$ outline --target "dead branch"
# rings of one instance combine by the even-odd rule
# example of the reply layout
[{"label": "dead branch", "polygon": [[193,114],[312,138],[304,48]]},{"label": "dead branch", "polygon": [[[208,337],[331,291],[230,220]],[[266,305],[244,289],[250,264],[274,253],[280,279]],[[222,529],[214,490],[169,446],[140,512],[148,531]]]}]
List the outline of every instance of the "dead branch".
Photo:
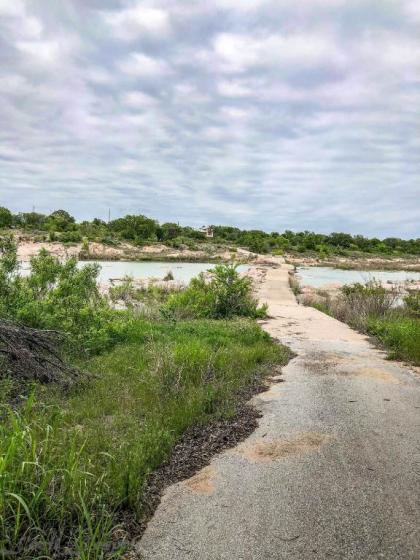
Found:
[{"label": "dead branch", "polygon": [[66,336],[59,331],[34,329],[2,319],[0,319],[0,377],[10,377],[25,381],[38,381],[42,383],[56,383],[67,386],[72,384],[78,380],[82,372],[64,362],[60,355],[60,345]]}]

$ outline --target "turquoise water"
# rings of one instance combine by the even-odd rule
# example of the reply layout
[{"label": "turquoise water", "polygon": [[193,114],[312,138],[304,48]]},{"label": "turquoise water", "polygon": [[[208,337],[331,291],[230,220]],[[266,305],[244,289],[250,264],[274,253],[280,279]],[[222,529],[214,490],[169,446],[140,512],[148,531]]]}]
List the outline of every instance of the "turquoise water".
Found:
[{"label": "turquoise water", "polygon": [[297,275],[301,285],[306,285],[318,288],[328,284],[349,284],[358,282],[365,283],[372,280],[377,280],[384,283],[389,281],[394,282],[403,282],[411,280],[415,280],[420,281],[420,272],[394,271],[377,271],[371,270],[367,271],[351,270],[344,270],[327,267],[297,267]]},{"label": "turquoise water", "polygon": [[[215,263],[167,262],[151,262],[147,261],[141,262],[117,261],[99,262],[101,269],[99,279],[100,282],[106,282],[111,279],[122,278],[125,276],[130,276],[134,278],[154,278],[163,279],[168,272],[171,271],[175,280],[186,283],[199,274],[215,267]],[[245,265],[238,266],[239,271],[247,270],[249,267]],[[82,266],[92,261],[83,261],[78,264]]]}]

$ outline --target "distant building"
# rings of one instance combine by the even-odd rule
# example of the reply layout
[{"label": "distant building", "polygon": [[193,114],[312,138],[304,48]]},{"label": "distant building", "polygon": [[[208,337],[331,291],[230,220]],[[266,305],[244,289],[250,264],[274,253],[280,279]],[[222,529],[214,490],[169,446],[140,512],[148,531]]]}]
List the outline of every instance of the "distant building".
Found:
[{"label": "distant building", "polygon": [[202,226],[199,231],[203,233],[204,234],[206,238],[213,238],[214,236],[214,232],[212,227],[210,226]]}]

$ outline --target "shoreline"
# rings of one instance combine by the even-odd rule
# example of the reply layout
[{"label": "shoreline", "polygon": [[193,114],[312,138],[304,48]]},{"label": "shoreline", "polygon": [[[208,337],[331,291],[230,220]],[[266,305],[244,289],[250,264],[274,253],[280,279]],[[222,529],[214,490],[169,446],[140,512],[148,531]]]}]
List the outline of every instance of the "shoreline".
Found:
[{"label": "shoreline", "polygon": [[314,257],[298,257],[288,254],[285,257],[285,262],[295,267],[318,267],[333,268],[342,270],[379,271],[397,271],[420,272],[420,257],[411,256],[406,258],[397,256],[387,258],[383,257],[375,256],[368,257],[364,256],[356,257],[340,257],[342,256],[331,257],[327,260],[321,259]]},{"label": "shoreline", "polygon": [[174,248],[159,243],[138,247],[125,243],[115,246],[111,246],[96,242],[90,242],[87,250],[82,243],[66,244],[60,242],[32,241],[27,240],[18,242],[18,259],[26,263],[42,249],[46,249],[50,254],[60,259],[76,257],[81,261],[128,262],[161,262],[222,263],[234,261],[240,264],[258,265],[263,264],[269,265],[278,259],[295,267],[323,267],[347,270],[386,271],[397,271],[420,272],[420,258],[413,256],[408,257],[354,256],[345,257],[341,256],[333,256],[326,259],[321,259],[315,256],[298,255],[287,253],[281,257],[254,253],[246,249],[223,247],[208,252],[202,249]]}]

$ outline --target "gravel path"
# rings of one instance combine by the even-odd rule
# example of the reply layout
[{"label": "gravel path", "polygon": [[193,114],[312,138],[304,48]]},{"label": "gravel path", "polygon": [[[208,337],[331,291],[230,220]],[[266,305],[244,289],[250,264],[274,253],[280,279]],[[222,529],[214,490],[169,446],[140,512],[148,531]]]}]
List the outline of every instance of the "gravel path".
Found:
[{"label": "gravel path", "polygon": [[287,284],[287,266],[269,270],[260,294],[261,300],[267,301],[272,318],[262,324],[269,333],[291,347],[297,355],[284,370],[284,383],[274,383],[267,392],[253,398],[263,413],[258,429],[243,443],[217,456],[210,465],[191,478],[168,488],[137,549],[143,560],[215,560],[346,559],[357,560],[380,559],[420,559],[420,379],[410,368],[384,359],[384,355],[369,344],[366,339],[343,324],[313,309],[298,306]]}]

